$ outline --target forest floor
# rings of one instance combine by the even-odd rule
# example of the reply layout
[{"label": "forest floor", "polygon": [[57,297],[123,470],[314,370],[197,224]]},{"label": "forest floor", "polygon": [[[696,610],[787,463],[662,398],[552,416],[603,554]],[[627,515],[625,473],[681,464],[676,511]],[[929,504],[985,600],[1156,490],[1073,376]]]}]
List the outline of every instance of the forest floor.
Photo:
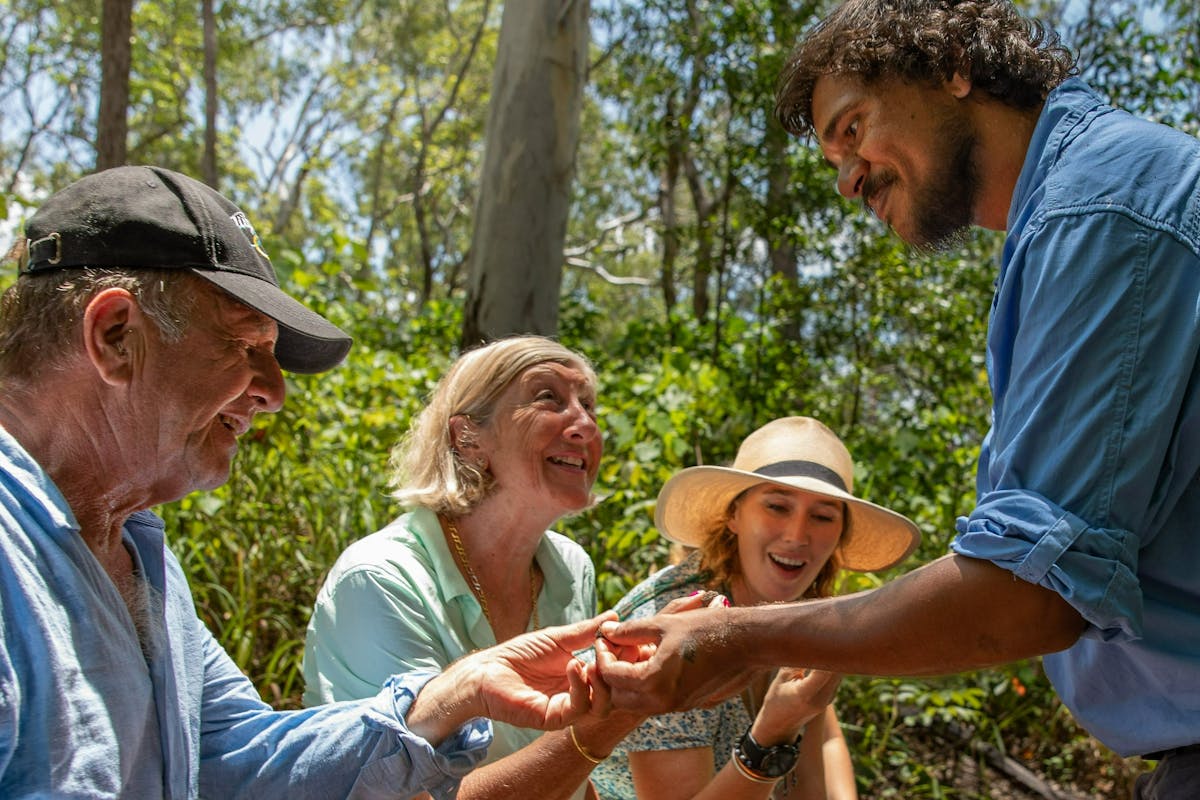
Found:
[{"label": "forest floor", "polygon": [[[1070,761],[1069,777],[1051,775],[1037,759],[1019,758],[947,730],[932,728],[909,730],[904,737],[914,762],[921,763],[940,785],[943,794],[931,794],[927,788],[919,795],[978,800],[1127,800],[1133,796],[1133,783],[1136,777],[1151,767],[1139,758],[1121,758],[1090,738],[1084,747],[1076,742]],[[908,798],[905,788],[882,787],[873,795],[863,794],[864,800],[875,798]],[[1008,746],[1019,753],[1031,754],[1037,750],[1036,742],[1029,742],[1027,748],[1011,742]],[[902,787],[902,770],[898,769],[893,787]]]}]

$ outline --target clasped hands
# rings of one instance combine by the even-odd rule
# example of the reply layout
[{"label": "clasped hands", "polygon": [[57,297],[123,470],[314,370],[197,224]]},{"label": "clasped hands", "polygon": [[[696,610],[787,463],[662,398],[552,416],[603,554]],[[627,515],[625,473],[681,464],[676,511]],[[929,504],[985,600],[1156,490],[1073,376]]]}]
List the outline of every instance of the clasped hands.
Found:
[{"label": "clasped hands", "polygon": [[[546,730],[562,729],[588,714],[603,717],[614,710],[643,716],[713,704],[739,691],[763,665],[753,663],[752,655],[732,641],[729,633],[740,610],[728,607],[724,598],[708,591],[673,601],[654,617],[620,622],[612,611],[579,623],[541,629],[458,659],[420,694],[437,694],[438,713],[430,710],[434,702],[421,703],[420,724],[436,713],[438,729],[426,729],[436,741],[468,717],[484,717],[521,727]],[[594,646],[595,658],[586,654]]]}]

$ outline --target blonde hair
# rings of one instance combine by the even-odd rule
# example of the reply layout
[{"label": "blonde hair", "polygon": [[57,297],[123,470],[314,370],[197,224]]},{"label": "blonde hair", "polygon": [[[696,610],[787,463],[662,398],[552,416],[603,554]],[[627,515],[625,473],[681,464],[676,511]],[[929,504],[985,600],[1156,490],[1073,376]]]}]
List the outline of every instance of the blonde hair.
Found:
[{"label": "blonde hair", "polygon": [[[703,533],[703,540],[697,549],[701,552],[700,568],[711,575],[708,588],[728,587],[731,579],[741,571],[736,534],[729,529],[728,524],[742,498],[755,487],[752,486],[737,495],[730,503],[721,517],[713,521]],[[816,578],[801,596],[807,599],[833,596],[837,576],[840,570],[840,536],[839,545],[821,568]],[[842,533],[849,529],[849,519],[850,509],[843,503],[843,520]]]},{"label": "blonde hair", "polygon": [[404,506],[418,506],[453,517],[463,516],[487,497],[494,485],[492,476],[459,456],[451,436],[450,419],[456,416],[467,417],[475,426],[484,427],[491,423],[498,399],[511,382],[527,369],[542,363],[553,362],[583,371],[594,388],[597,382],[594,370],[586,357],[546,337],[525,335],[506,338],[463,353],[438,383],[427,405],[414,421],[409,431],[393,450],[390,457],[392,495]]}]

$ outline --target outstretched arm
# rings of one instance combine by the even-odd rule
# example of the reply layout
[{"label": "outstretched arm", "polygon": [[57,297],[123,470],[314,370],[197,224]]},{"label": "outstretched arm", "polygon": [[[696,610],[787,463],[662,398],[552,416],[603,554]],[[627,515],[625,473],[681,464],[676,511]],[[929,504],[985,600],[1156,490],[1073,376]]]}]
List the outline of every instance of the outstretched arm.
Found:
[{"label": "outstretched arm", "polygon": [[1082,617],[1059,594],[1022,580],[991,562],[954,555],[941,558],[868,593],[791,604],[697,611],[682,615],[665,615],[601,627],[606,638],[618,645],[658,645],[651,658],[635,663],[608,659],[600,665],[605,679],[612,688],[614,706],[659,712],[696,706],[729,694],[747,670],[783,665],[806,666],[846,674],[887,675],[925,675],[948,674],[1060,650],[1071,645],[1085,629]]}]

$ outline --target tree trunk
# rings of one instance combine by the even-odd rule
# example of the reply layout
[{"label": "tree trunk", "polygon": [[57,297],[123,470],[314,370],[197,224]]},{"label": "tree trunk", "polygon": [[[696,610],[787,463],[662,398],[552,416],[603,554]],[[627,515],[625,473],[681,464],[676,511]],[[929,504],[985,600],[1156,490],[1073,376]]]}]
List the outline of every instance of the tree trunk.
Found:
[{"label": "tree trunk", "polygon": [[508,0],[504,6],[487,128],[487,142],[469,264],[468,287],[462,343],[466,347],[515,333],[556,334],[567,218],[579,130],[583,88],[586,80],[589,0]]},{"label": "tree trunk", "polygon": [[97,171],[126,164],[130,71],[131,69],[132,0],[102,0],[101,19],[101,79],[96,142],[97,157],[96,166]]},{"label": "tree trunk", "polygon": [[204,62],[203,66],[205,89],[205,119],[204,140],[201,167],[201,176],[204,182],[213,188],[217,187],[218,176],[216,147],[217,139],[218,84],[217,79],[217,36],[214,4],[214,0],[202,0],[203,36]]},{"label": "tree trunk", "polygon": [[797,248],[794,235],[790,232],[791,222],[796,213],[792,187],[794,179],[788,161],[788,135],[781,126],[773,119],[767,123],[763,141],[763,151],[768,165],[765,219],[772,221],[767,235],[772,273],[784,276],[791,283],[795,283],[798,277],[797,264]]}]

